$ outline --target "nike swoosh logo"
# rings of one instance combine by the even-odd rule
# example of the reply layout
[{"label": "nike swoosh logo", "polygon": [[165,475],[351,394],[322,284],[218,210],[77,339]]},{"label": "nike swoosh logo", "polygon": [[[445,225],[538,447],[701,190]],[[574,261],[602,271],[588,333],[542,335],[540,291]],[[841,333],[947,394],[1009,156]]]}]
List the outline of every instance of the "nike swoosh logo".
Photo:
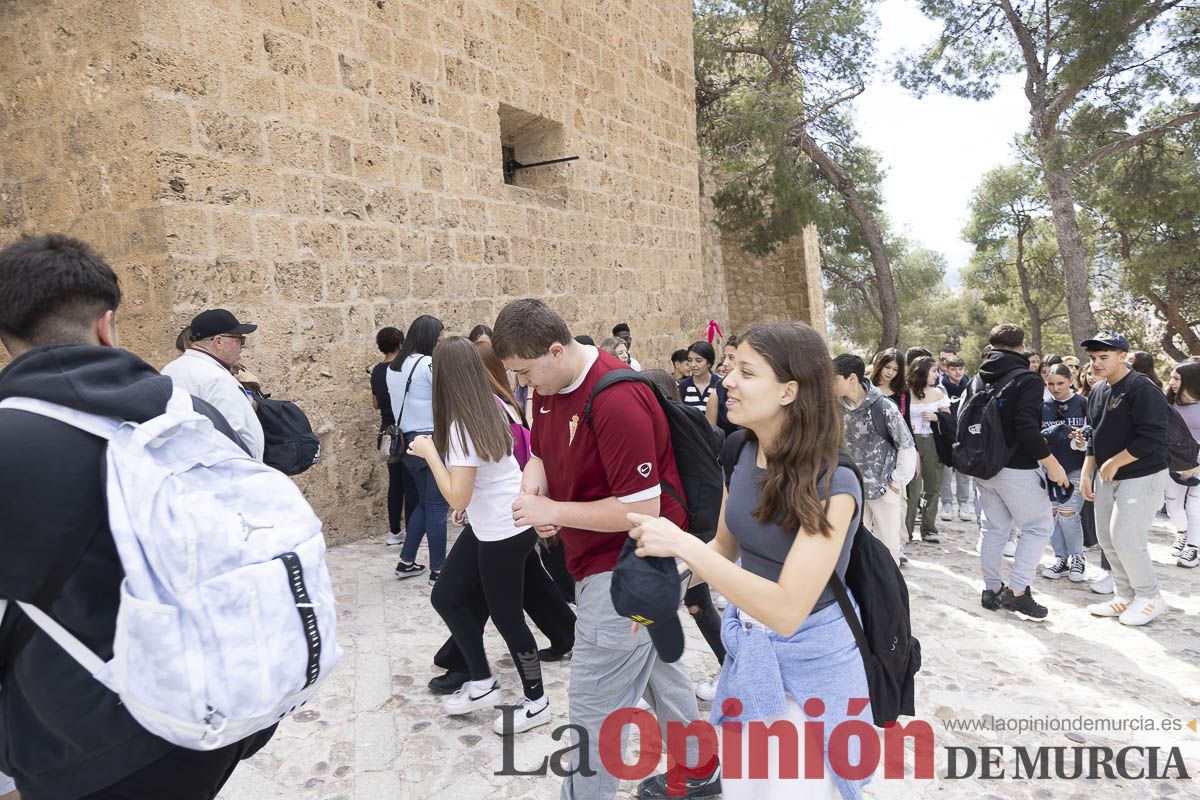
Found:
[{"label": "nike swoosh logo", "polygon": [[540,414],[544,414],[549,413],[549,409],[547,408],[539,408],[539,412]]}]

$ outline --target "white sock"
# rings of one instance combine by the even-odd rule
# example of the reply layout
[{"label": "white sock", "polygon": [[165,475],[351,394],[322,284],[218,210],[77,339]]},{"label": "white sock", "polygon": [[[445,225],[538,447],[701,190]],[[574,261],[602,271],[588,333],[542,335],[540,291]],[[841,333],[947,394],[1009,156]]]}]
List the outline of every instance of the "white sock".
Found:
[{"label": "white sock", "polygon": [[548,706],[548,697],[544,695],[542,697],[536,700],[525,698],[528,704],[540,710]]}]

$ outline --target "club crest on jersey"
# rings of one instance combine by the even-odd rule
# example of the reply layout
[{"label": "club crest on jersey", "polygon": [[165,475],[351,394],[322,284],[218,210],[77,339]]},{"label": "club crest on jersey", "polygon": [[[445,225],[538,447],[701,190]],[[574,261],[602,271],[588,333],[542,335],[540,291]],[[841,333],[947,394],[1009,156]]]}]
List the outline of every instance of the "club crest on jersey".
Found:
[{"label": "club crest on jersey", "polygon": [[636,469],[639,475],[640,475],[644,478],[649,477],[652,471],[652,466],[651,462],[645,462],[638,465]]}]

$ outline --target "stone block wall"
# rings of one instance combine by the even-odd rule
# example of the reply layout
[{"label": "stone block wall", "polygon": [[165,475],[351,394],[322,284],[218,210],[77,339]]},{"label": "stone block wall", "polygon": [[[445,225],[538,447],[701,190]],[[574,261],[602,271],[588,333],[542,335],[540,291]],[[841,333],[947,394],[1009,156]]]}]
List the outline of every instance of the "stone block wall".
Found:
[{"label": "stone block wall", "polygon": [[[65,230],[95,243],[120,272],[127,297],[118,316],[124,343],[159,367],[171,358],[178,329],[204,307],[223,306],[260,326],[244,359],[272,394],[300,402],[322,438],[325,459],[299,480],[337,541],[383,531],[386,469],[371,452],[377,423],[366,384],[378,326],[407,324],[420,313],[437,314],[454,333],[491,320],[506,300],[526,296],[545,297],[577,331],[600,337],[620,320],[631,323],[638,359],[651,366],[725,312],[724,283],[704,264],[695,136],[690,2],[634,3],[623,0],[160,0],[50,0],[0,3],[0,240],[24,231]],[[555,169],[555,181],[504,183],[501,158],[501,105],[562,128],[555,145],[580,160]]]},{"label": "stone block wall", "polygon": [[804,321],[810,324],[823,335],[827,335],[827,322],[821,274],[818,235],[815,226],[809,225],[800,236],[781,244],[774,253],[764,256],[752,255],[739,246],[736,235],[712,230],[705,251],[705,260],[719,260],[722,267],[728,299],[730,333],[741,333],[757,322],[782,321]]}]

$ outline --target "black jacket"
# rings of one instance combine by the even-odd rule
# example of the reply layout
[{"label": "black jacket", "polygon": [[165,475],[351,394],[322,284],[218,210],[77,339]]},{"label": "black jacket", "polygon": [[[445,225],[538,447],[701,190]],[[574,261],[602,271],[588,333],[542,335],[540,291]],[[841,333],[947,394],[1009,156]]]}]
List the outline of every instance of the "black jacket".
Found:
[{"label": "black jacket", "polygon": [[[68,425],[27,412],[5,409],[0,410],[0,597],[33,603],[47,612],[103,659],[111,659],[120,583],[124,575],[108,523],[104,493],[105,441]],[[117,697],[93,678],[11,603],[0,629],[0,770],[15,777],[24,800],[67,800],[98,791],[143,768],[169,751],[173,746],[142,729],[119,704]],[[99,414],[140,422],[162,413],[172,390],[171,381],[131,353],[117,349],[76,345],[37,348],[17,358],[0,375],[0,400],[21,395]],[[220,431],[241,444],[226,420],[208,404],[194,398],[194,408],[212,419]]]},{"label": "black jacket", "polygon": [[1010,350],[997,349],[989,352],[980,365],[978,376],[985,385],[993,386],[1017,375],[1017,380],[997,397],[997,404],[1002,422],[1006,441],[1017,448],[1005,467],[1015,469],[1035,469],[1039,461],[1052,454],[1041,433],[1041,423],[1044,383],[1036,374],[1030,371],[1028,357]]},{"label": "black jacket", "polygon": [[1168,469],[1166,449],[1166,419],[1168,405],[1162,391],[1148,378],[1140,373],[1131,371],[1123,379],[1111,386],[1105,382],[1098,382],[1088,396],[1088,420],[1093,432],[1086,452],[1095,457],[1097,471],[1109,459],[1123,450],[1128,450],[1137,460],[1120,468],[1115,475],[1115,481],[1147,476]]}]

